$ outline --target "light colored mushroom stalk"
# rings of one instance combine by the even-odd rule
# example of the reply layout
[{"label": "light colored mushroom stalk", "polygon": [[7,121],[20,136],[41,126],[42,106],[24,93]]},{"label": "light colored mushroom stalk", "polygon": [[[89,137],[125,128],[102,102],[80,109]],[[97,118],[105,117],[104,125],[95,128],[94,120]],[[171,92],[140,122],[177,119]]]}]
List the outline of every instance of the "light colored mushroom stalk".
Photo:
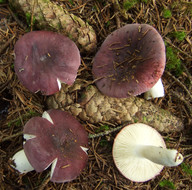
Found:
[{"label": "light colored mushroom stalk", "polygon": [[13,158],[12,159],[14,163],[15,164],[11,166],[13,167],[18,171],[21,173],[26,173],[34,170],[34,169],[29,162],[24,151],[24,149],[23,149],[19,151],[13,156]]},{"label": "light colored mushroom stalk", "polygon": [[138,146],[137,144],[136,151],[138,155],[147,159],[157,164],[161,164],[160,165],[172,167],[173,166],[177,166],[183,162],[183,157],[177,150],[173,149],[168,149],[160,147],[144,145]]},{"label": "light colored mushroom stalk", "polygon": [[156,84],[148,91],[144,93],[144,95],[145,99],[150,100],[148,99],[155,98],[159,98],[164,96],[164,88],[161,78],[160,78]]}]

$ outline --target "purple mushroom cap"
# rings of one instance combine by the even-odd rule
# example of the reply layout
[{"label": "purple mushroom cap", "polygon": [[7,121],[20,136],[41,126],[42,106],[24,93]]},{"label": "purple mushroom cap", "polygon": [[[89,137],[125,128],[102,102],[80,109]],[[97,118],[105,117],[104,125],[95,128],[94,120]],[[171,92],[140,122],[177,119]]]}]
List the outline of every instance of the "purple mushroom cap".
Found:
[{"label": "purple mushroom cap", "polygon": [[86,165],[88,158],[86,151],[88,144],[88,136],[85,130],[81,124],[70,114],[66,112],[59,110],[53,110],[53,109],[46,112],[47,115],[51,118],[51,122],[45,118],[41,117],[35,117],[29,120],[24,127],[24,138],[26,138],[26,141],[24,145],[24,150],[28,160],[31,165],[37,172],[41,172],[52,164],[51,175],[51,181],[61,183],[70,181],[74,179],[79,175]]},{"label": "purple mushroom cap", "polygon": [[135,96],[147,91],[153,87],[162,75],[164,70],[166,61],[164,41],[156,29],[149,25],[145,24],[128,24],[123,27],[116,30],[107,37],[101,46],[99,50],[93,60],[93,67],[92,72],[98,88],[103,94],[113,97],[121,98],[125,98],[131,96]]},{"label": "purple mushroom cap", "polygon": [[16,42],[14,50],[16,55],[15,62],[15,71],[18,77],[22,84],[32,92],[36,92],[41,91],[45,95],[50,95],[60,90],[59,89],[58,81],[71,85],[74,81],[77,75],[77,71],[80,65],[80,53],[75,43],[67,37],[57,33],[49,31],[34,31],[27,33],[23,36]]}]

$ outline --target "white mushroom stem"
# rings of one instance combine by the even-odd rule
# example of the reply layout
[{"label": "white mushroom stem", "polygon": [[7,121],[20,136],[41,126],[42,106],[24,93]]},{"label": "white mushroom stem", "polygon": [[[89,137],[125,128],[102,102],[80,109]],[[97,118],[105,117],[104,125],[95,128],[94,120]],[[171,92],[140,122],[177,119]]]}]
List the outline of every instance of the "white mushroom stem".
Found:
[{"label": "white mushroom stem", "polygon": [[148,100],[152,98],[157,98],[165,96],[164,95],[164,88],[161,78],[160,78],[154,86],[148,91],[144,93],[145,100],[146,99]]},{"label": "white mushroom stem", "polygon": [[178,151],[174,149],[170,149],[159,147],[148,145],[135,145],[137,146],[128,147],[129,151],[132,149],[135,152],[136,156],[145,158],[155,163],[160,165],[172,167],[172,166],[176,166],[182,163],[183,159],[183,157]]},{"label": "white mushroom stem", "polygon": [[25,154],[24,149],[21,150],[14,155],[12,159],[14,163],[15,164],[11,166],[13,167],[21,173],[26,173],[34,170],[34,169],[29,162]]}]

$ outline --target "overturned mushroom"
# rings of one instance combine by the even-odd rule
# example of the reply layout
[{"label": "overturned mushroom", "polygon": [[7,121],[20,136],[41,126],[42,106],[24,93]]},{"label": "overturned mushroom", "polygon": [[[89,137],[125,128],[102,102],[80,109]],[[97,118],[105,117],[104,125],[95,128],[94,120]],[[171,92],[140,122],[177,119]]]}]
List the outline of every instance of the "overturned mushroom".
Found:
[{"label": "overturned mushroom", "polygon": [[149,126],[141,123],[135,123],[137,124],[132,124],[125,127],[119,132],[114,141],[113,148],[113,157],[115,164],[121,173],[127,178],[133,181],[138,182],[144,182],[149,180],[153,178],[160,173],[164,166],[176,166],[182,163],[183,157],[177,150],[171,149],[167,149],[164,141],[160,134],[156,130]]},{"label": "overturned mushroom", "polygon": [[[51,165],[51,173],[50,175],[51,181],[61,183],[70,181],[76,178],[81,172],[84,168],[86,164],[88,159],[87,152],[88,142],[88,138],[87,134],[85,130],[77,120],[69,113],[58,110],[48,110],[50,111],[44,112],[42,117],[35,117],[29,120],[24,127],[24,138],[27,140],[24,144],[24,155],[22,151],[20,151],[19,155],[14,155],[13,160],[15,164],[15,168],[21,172],[25,173],[29,171],[33,168],[38,172],[42,172]],[[21,158],[23,163],[25,167],[20,167]]]},{"label": "overturned mushroom", "polygon": [[65,83],[69,85],[73,84],[75,80],[77,75],[77,71],[80,65],[80,54],[78,49],[74,42],[67,37],[50,31],[34,31],[27,33],[23,36],[16,42],[14,50],[16,55],[15,62],[15,71],[18,77],[22,84],[32,92],[36,92],[41,91],[45,95],[49,95],[59,91],[61,87],[61,83]]},{"label": "overturned mushroom", "polygon": [[138,95],[147,91],[151,89],[157,82],[161,77],[163,73],[165,66],[165,46],[162,38],[155,28],[149,25],[145,24],[128,24],[123,27],[115,31],[108,36],[103,43],[101,47],[94,58],[93,63],[93,75],[97,86],[102,93],[108,96],[122,98]]}]

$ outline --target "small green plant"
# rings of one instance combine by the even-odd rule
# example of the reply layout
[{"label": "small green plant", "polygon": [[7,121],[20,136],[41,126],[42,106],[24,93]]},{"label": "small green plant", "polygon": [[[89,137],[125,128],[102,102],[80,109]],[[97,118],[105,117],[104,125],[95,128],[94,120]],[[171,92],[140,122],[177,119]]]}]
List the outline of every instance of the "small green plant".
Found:
[{"label": "small green plant", "polygon": [[104,131],[109,130],[109,126],[107,125],[103,125],[99,127],[96,131],[97,133],[100,132]]},{"label": "small green plant", "polygon": [[166,18],[166,19],[171,17],[172,15],[172,14],[171,10],[167,9],[164,9],[163,12],[163,17]]},{"label": "small green plant", "polygon": [[106,27],[109,27],[110,25],[110,21],[107,21],[106,23]]},{"label": "small green plant", "polygon": [[187,34],[183,31],[177,31],[173,33],[173,35],[177,40],[182,41],[185,39],[186,35]]},{"label": "small green plant", "polygon": [[[31,15],[28,11],[26,14],[26,21],[29,27],[31,27]],[[33,24],[34,25],[36,21],[35,17],[33,17],[32,25]]]},{"label": "small green plant", "polygon": [[166,46],[166,57],[167,61],[166,65],[166,69],[170,71],[174,71],[176,76],[180,76],[183,71],[183,69],[181,65],[181,60],[179,59],[178,58],[175,50],[169,46]]},{"label": "small green plant", "polygon": [[150,0],[141,0],[141,2],[143,2],[147,4]]},{"label": "small green plant", "polygon": [[192,171],[191,167],[187,164],[185,164],[184,161],[181,165],[182,170],[189,175],[192,176]]},{"label": "small green plant", "polygon": [[123,3],[123,7],[126,11],[132,8],[132,6],[133,8],[136,3],[137,5],[138,0],[127,0]]},{"label": "small green plant", "polygon": [[99,143],[101,147],[102,146],[103,147],[108,146],[109,142],[105,139],[102,138]]},{"label": "small green plant", "polygon": [[168,180],[164,180],[160,182],[159,181],[159,186],[162,187],[166,187],[172,189],[176,189],[174,183]]},{"label": "small green plant", "polygon": [[[39,116],[39,113],[32,111],[34,110],[29,110],[29,112],[25,114],[24,114],[21,116],[23,120],[27,120],[31,118],[31,117],[38,116]],[[16,126],[21,126],[22,124],[20,117],[16,119],[8,122],[7,124],[9,127],[14,124]]]},{"label": "small green plant", "polygon": [[69,3],[72,5],[74,5],[73,0],[69,0]]},{"label": "small green plant", "polygon": [[3,3],[7,2],[5,1],[7,0],[0,0],[0,4]]}]

